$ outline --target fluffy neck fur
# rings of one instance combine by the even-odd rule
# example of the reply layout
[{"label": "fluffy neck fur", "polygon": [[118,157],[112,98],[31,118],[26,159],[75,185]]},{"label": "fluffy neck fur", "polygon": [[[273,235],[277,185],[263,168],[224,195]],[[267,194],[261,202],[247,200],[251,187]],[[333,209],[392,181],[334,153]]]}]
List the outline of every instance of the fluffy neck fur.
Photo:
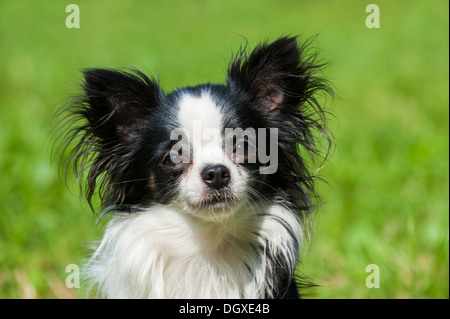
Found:
[{"label": "fluffy neck fur", "polygon": [[220,221],[204,221],[172,208],[157,206],[136,214],[116,214],[109,222],[102,241],[86,266],[87,276],[92,279],[91,284],[97,288],[97,296],[105,298],[266,298],[282,297],[293,275],[297,260],[302,232],[299,222],[293,213],[278,204],[264,207],[242,207],[231,216]]}]

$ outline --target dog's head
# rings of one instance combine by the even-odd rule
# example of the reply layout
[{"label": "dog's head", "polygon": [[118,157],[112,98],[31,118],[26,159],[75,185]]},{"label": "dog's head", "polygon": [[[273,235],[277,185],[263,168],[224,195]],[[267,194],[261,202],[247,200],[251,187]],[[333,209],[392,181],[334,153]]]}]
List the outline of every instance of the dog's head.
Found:
[{"label": "dog's head", "polygon": [[316,151],[314,129],[324,133],[323,114],[315,96],[316,91],[330,91],[324,80],[316,75],[321,66],[316,64],[313,55],[306,55],[305,45],[299,45],[296,38],[283,37],[269,44],[261,44],[249,53],[244,47],[230,62],[226,85],[208,84],[178,89],[168,95],[164,93],[157,82],[136,70],[122,71],[103,69],[90,69],[84,72],[83,93],[74,103],[70,103],[67,109],[75,123],[66,135],[69,144],[73,139],[79,141],[69,155],[78,174],[87,169],[86,187],[89,203],[98,188],[103,208],[111,207],[117,210],[132,210],[157,204],[178,206],[187,212],[205,217],[232,212],[243,203],[270,202],[284,200],[299,209],[307,210],[311,207],[310,196],[314,192],[311,175],[303,159]]}]

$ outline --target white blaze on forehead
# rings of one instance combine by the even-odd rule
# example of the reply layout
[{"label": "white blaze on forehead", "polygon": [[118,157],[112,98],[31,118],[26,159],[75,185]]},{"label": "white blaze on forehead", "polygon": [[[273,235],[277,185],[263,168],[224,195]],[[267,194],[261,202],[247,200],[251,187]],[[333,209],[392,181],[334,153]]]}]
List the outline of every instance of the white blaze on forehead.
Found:
[{"label": "white blaze on forehead", "polygon": [[201,157],[203,162],[213,162],[222,156],[222,116],[220,111],[216,104],[207,92],[202,92],[201,96],[194,96],[187,94],[183,96],[179,102],[179,109],[178,118],[180,125],[188,131],[190,138],[190,143],[192,147],[194,159]]}]

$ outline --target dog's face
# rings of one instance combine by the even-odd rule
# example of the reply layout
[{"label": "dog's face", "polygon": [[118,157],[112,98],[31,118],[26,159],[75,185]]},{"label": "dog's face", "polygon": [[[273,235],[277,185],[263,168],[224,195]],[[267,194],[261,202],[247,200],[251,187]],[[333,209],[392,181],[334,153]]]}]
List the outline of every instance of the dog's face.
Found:
[{"label": "dog's face", "polygon": [[[268,173],[276,173],[278,153],[276,136],[271,136],[263,115],[252,111],[251,104],[242,97],[231,98],[230,87],[219,85],[205,85],[197,87],[183,89],[170,94],[164,107],[173,110],[173,124],[168,127],[165,135],[160,144],[161,152],[160,165],[151,165],[154,171],[160,170],[161,179],[152,186],[157,190],[162,183],[174,195],[170,201],[181,205],[185,211],[208,218],[224,216],[235,211],[243,203],[252,199],[259,191]],[[258,150],[263,150],[266,156],[266,148],[269,155],[263,160],[258,154]],[[152,172],[151,176],[157,176],[158,172]],[[271,166],[272,171],[263,171]]]},{"label": "dog's face", "polygon": [[310,99],[315,90],[323,89],[321,82],[312,75],[315,69],[310,60],[302,61],[302,49],[297,46],[296,38],[282,38],[270,44],[258,46],[250,55],[243,50],[230,63],[226,85],[207,84],[179,89],[169,94],[164,94],[157,83],[138,71],[127,72],[99,69],[85,71],[84,94],[72,112],[87,124],[72,129],[71,139],[82,133],[81,141],[70,154],[76,167],[86,163],[83,159],[87,156],[91,161],[87,183],[89,201],[98,186],[104,208],[110,206],[123,210],[157,204],[174,205],[189,213],[208,218],[227,215],[245,202],[271,201],[288,196],[287,188],[296,188],[303,195],[302,183],[307,184],[308,177],[298,150],[299,144],[309,150],[312,143],[311,130],[321,126],[306,115],[306,105],[316,102]]},{"label": "dog's face", "polygon": [[[178,101],[178,122],[184,133],[179,141],[181,148],[180,156],[182,161],[178,164],[173,163],[173,155],[170,161],[166,162],[169,167],[179,165],[183,166],[183,171],[179,178],[179,197],[189,210],[208,216],[213,211],[228,211],[235,205],[239,204],[245,195],[248,176],[243,166],[235,158],[236,152],[229,152],[225,146],[225,139],[230,138],[225,135],[225,115],[219,105],[213,98],[211,93],[206,90],[202,90],[196,95],[184,93]],[[233,145],[233,149],[245,146],[241,144]],[[184,155],[182,150],[187,150],[188,156]],[[172,154],[179,155],[173,149]]]}]

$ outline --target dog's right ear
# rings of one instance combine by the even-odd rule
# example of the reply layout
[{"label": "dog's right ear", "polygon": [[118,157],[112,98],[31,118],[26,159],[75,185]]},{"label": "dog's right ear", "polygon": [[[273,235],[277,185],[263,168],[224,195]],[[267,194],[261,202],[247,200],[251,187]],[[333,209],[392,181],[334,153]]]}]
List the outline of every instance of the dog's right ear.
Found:
[{"label": "dog's right ear", "polygon": [[103,69],[90,69],[83,72],[85,80],[83,84],[85,107],[82,116],[88,121],[92,134],[101,140],[106,141],[113,139],[117,142],[129,142],[139,135],[140,131],[146,126],[147,120],[153,109],[160,103],[161,93],[158,84],[151,80],[145,75],[139,71],[125,72],[115,70]]},{"label": "dog's right ear", "polygon": [[[82,92],[67,101],[66,105],[56,115],[58,122],[56,131],[60,133],[55,143],[59,141],[62,148],[60,160],[65,162],[65,174],[67,179],[67,167],[72,166],[81,188],[81,180],[86,178],[86,185],[85,190],[88,201],[93,211],[92,198],[97,191],[102,201],[102,207],[122,204],[128,193],[132,192],[124,180],[133,180],[141,177],[135,177],[131,171],[131,161],[140,158],[137,154],[144,146],[144,134],[149,128],[152,116],[155,110],[162,101],[164,96],[157,83],[140,72],[136,70],[126,72],[122,71],[103,69],[90,69],[83,72],[84,78],[82,85]],[[71,148],[67,158],[63,160],[65,152]]]}]

